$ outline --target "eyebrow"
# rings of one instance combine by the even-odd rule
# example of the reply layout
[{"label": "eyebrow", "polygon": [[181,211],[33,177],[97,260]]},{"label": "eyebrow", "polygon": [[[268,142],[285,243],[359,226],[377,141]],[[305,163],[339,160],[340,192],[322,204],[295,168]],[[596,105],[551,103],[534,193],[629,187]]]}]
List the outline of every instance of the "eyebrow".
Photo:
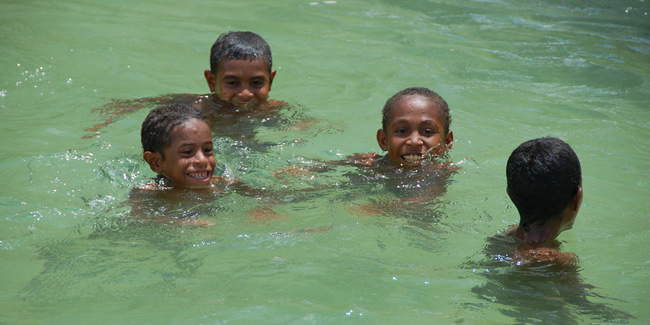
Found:
[{"label": "eyebrow", "polygon": [[[196,142],[184,142],[186,143],[182,143],[181,146],[192,145],[196,144]],[[209,143],[211,144],[214,142],[211,140],[207,141],[205,141],[200,144],[205,144]]]},{"label": "eyebrow", "polygon": [[[391,124],[405,123],[409,123],[409,121],[405,119],[398,119],[393,121],[392,120]],[[431,119],[432,120],[425,120],[418,123],[419,125],[420,123],[436,125],[435,120]]]}]

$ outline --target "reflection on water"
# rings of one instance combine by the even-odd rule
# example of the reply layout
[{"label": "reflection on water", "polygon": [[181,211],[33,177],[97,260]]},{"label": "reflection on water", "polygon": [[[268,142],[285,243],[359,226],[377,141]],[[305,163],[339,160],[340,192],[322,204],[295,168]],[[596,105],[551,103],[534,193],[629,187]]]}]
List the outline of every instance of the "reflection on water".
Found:
[{"label": "reflection on water", "polygon": [[174,291],[183,279],[193,276],[202,264],[202,257],[193,255],[187,249],[187,243],[180,241],[179,228],[167,227],[156,224],[136,222],[112,222],[110,227],[104,225],[96,228],[94,233],[88,237],[61,241],[51,241],[39,249],[39,259],[44,261],[42,271],[25,287],[20,296],[28,302],[41,303],[52,305],[81,300],[108,300],[132,297],[145,292],[149,295],[166,295]]},{"label": "reflection on water", "polygon": [[590,300],[612,300],[594,293],[595,287],[583,282],[578,265],[536,264],[515,266],[512,257],[517,246],[512,236],[499,235],[488,239],[485,249],[486,259],[475,262],[469,262],[465,265],[485,278],[485,282],[472,288],[472,293],[485,302],[471,305],[481,308],[496,308],[503,314],[525,324],[537,323],[552,324],[581,324],[584,316],[593,322],[626,323],[634,318],[628,313],[615,309],[604,303],[593,302]]},{"label": "reflection on water", "polygon": [[288,139],[285,134],[280,137],[280,143],[270,142],[265,139],[260,139],[257,133],[281,132],[296,136],[296,132],[301,131],[300,136],[309,138],[317,135],[343,131],[328,121],[320,121],[306,115],[305,108],[299,105],[292,105],[282,102],[270,108],[246,109],[233,108],[227,109],[219,105],[201,102],[208,95],[178,94],[168,94],[162,96],[141,98],[129,100],[117,99],[92,110],[104,121],[87,128],[85,138],[89,138],[99,135],[111,124],[132,114],[141,110],[150,110],[160,105],[181,104],[194,105],[203,109],[210,123],[213,136],[230,138],[246,147],[258,152],[267,152],[271,147],[282,145],[282,141],[304,141],[304,139]]}]

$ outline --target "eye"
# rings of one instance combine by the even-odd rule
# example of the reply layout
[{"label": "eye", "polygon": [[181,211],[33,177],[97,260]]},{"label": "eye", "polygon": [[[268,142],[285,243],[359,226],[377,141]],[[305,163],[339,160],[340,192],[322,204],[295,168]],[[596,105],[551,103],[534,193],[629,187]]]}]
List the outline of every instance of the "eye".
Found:
[{"label": "eye", "polygon": [[404,134],[408,133],[408,130],[405,128],[397,128],[395,131],[395,133],[400,134]]},{"label": "eye", "polygon": [[263,87],[265,84],[266,83],[262,80],[254,80],[256,81],[252,81],[251,85],[254,87],[259,88]]},{"label": "eye", "polygon": [[180,152],[185,156],[188,156],[192,155],[192,150],[190,149],[185,149]]},{"label": "eye", "polygon": [[431,129],[424,129],[421,133],[426,136],[431,136],[435,134],[436,133],[435,130]]},{"label": "eye", "polygon": [[203,150],[204,153],[208,154],[212,154],[213,152],[213,147],[211,146],[209,147],[205,147]]},{"label": "eye", "polygon": [[230,80],[225,82],[226,85],[231,87],[235,87],[239,85],[239,81],[235,80]]}]

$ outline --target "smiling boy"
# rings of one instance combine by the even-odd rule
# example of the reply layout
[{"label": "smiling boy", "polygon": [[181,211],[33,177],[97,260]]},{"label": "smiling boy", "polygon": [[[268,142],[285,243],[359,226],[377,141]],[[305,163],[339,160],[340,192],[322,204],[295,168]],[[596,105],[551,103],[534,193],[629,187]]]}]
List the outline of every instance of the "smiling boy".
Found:
[{"label": "smiling boy", "polygon": [[84,135],[84,139],[98,135],[100,130],[119,119],[122,115],[155,105],[185,104],[200,108],[210,120],[214,131],[226,136],[240,133],[244,130],[251,130],[249,118],[254,117],[264,120],[273,116],[278,109],[286,105],[285,101],[269,100],[269,95],[276,73],[272,68],[272,58],[270,46],[262,37],[255,33],[248,31],[231,31],[220,35],[211,47],[210,56],[210,69],[206,69],[203,73],[210,90],[209,94],[202,95],[192,94],[172,94],[155,97],[149,97],[131,100],[114,100],[100,108],[93,110],[99,112],[105,117],[105,121],[86,129],[91,134]]},{"label": "smiling boy", "polygon": [[209,103],[217,108],[252,109],[272,107],[284,103],[276,101],[267,101],[276,72],[272,67],[272,57],[270,47],[262,37],[255,33],[247,31],[236,31],[221,34],[212,46],[210,56],[210,69],[204,70],[204,76],[212,94]]},{"label": "smiling boy", "polygon": [[448,105],[442,97],[430,89],[421,87],[411,87],[398,92],[386,101],[382,111],[382,128],[378,130],[376,136],[378,144],[383,151],[388,152],[384,158],[375,153],[356,154],[348,156],[348,160],[340,163],[366,166],[373,166],[385,161],[405,167],[414,167],[421,166],[423,161],[444,157],[453,146],[453,133],[450,129],[451,117]]},{"label": "smiling boy", "polygon": [[407,88],[392,96],[386,103],[383,109],[382,129],[377,130],[377,140],[380,147],[383,151],[387,151],[387,155],[392,162],[407,165],[419,165],[428,154],[433,158],[441,157],[453,147],[453,133],[449,128],[451,118],[446,101],[436,93],[426,88]]},{"label": "smiling boy", "polygon": [[153,171],[158,174],[155,185],[163,187],[202,188],[210,186],[216,162],[213,152],[213,146],[210,128],[206,118],[199,109],[183,104],[175,104],[157,107],[150,112],[143,123],[141,131],[141,140],[143,148],[143,157]]}]

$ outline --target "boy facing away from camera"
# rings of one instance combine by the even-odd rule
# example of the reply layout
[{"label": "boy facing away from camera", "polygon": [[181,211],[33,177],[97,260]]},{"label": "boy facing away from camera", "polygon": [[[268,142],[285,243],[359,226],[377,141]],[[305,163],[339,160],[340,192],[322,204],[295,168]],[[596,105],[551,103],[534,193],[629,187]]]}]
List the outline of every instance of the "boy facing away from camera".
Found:
[{"label": "boy facing away from camera", "polygon": [[505,234],[514,238],[518,245],[514,255],[514,262],[518,265],[536,263],[568,265],[578,262],[575,254],[558,252],[559,243],[556,239],[561,232],[572,228],[583,198],[581,168],[578,157],[569,145],[560,139],[547,137],[527,141],[514,150],[508,160],[506,169],[507,183],[507,193],[519,212],[520,220],[518,225],[511,226]]}]

